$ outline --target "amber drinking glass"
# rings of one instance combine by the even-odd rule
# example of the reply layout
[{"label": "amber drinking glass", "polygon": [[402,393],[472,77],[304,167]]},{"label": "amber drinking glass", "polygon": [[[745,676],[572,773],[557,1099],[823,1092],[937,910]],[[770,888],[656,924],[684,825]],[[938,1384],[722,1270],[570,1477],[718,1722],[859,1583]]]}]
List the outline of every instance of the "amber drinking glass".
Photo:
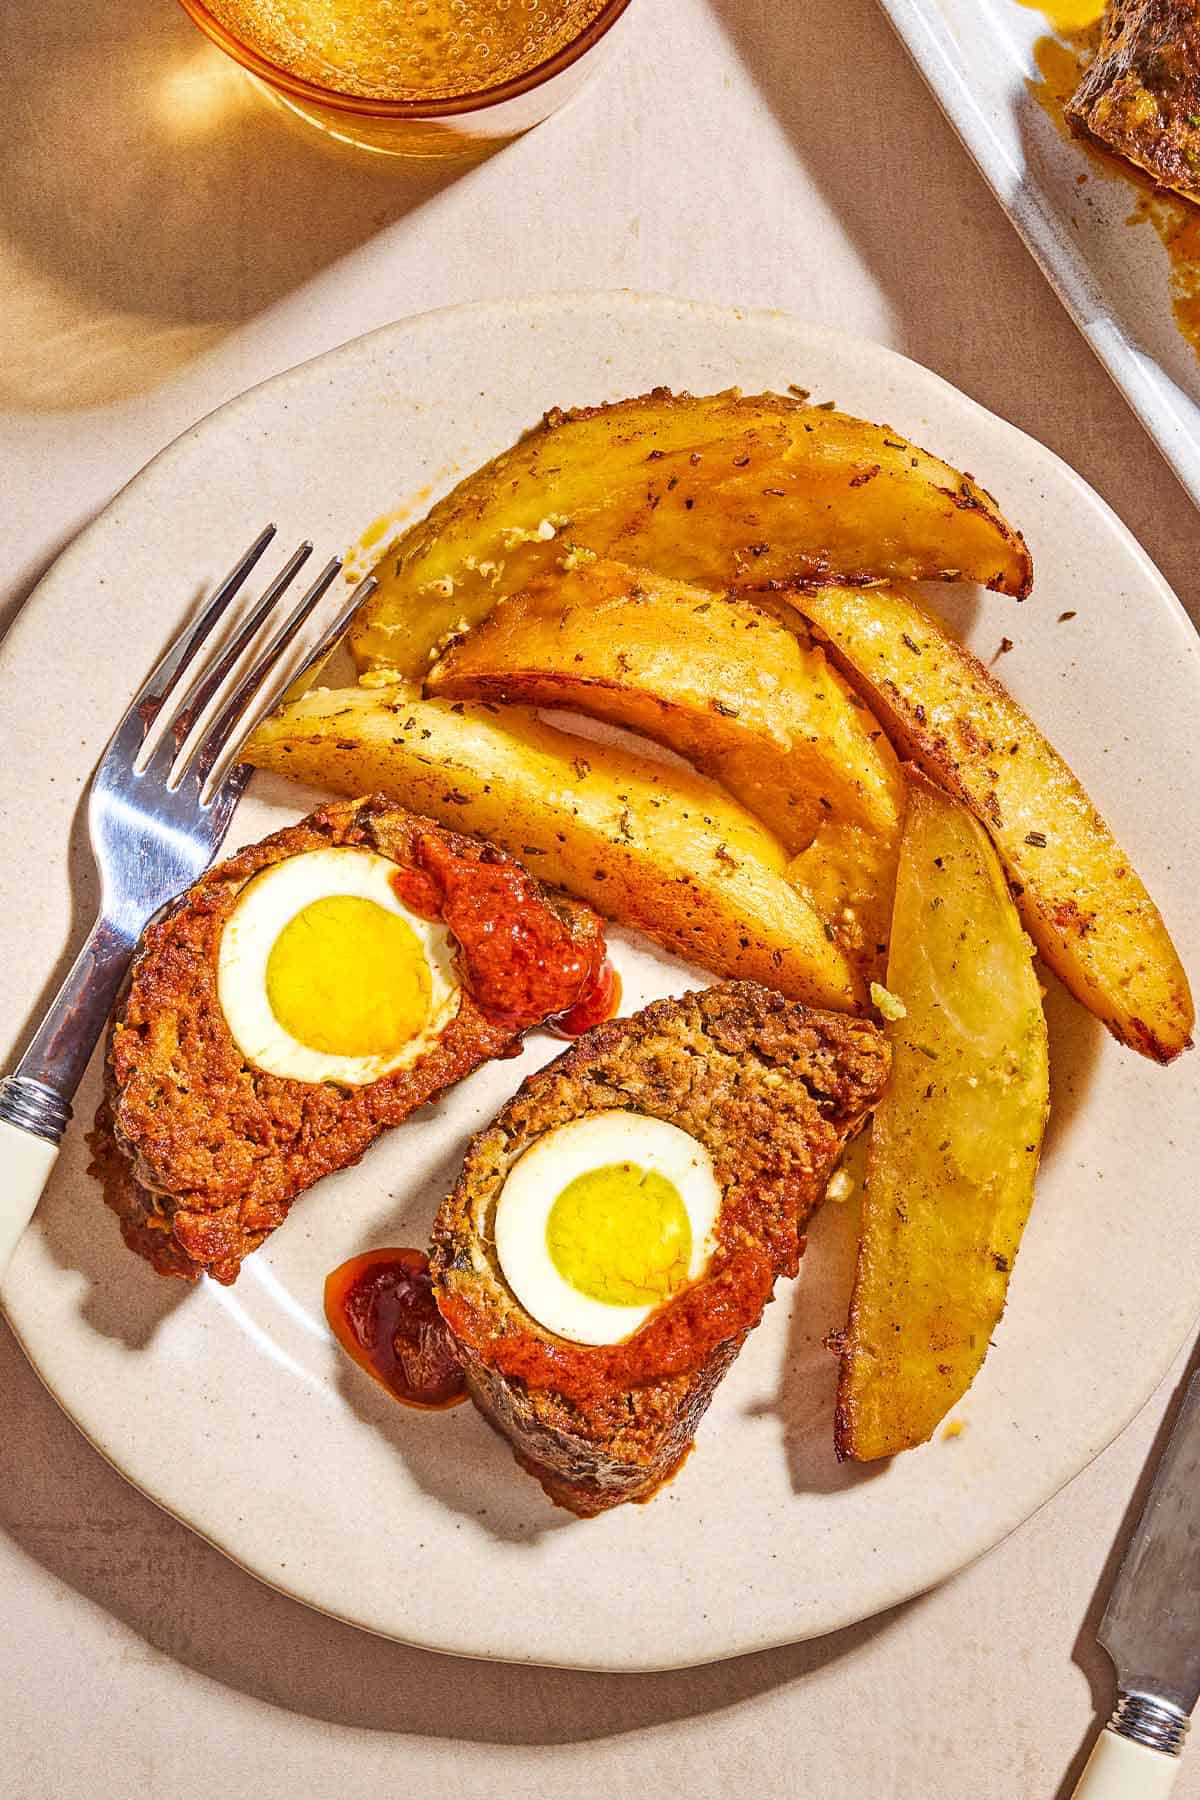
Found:
[{"label": "amber drinking glass", "polygon": [[376,152],[420,157],[470,154],[510,139],[540,122],[572,96],[593,66],[595,53],[631,0],[180,0],[201,31],[260,82],[271,97],[332,136]]}]

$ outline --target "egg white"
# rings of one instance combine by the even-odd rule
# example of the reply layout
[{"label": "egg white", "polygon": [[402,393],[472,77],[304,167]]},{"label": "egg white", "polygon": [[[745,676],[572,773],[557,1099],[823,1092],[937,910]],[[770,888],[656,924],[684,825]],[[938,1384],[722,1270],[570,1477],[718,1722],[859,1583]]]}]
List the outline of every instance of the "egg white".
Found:
[{"label": "egg white", "polygon": [[[376,853],[354,847],[330,847],[300,854],[266,868],[246,885],[223,930],[218,951],[218,997],[229,1029],[246,1060],[264,1071],[303,1082],[363,1086],[416,1061],[436,1040],[459,1009],[462,988],[453,966],[453,945],[445,926],[422,918],[404,906],[391,884],[396,865]],[[427,963],[431,986],[429,1015],[423,1028],[394,1055],[358,1057],[331,1054],[302,1043],[283,1027],[270,1005],[266,980],[268,960],[280,934],[295,916],[315,901],[332,896],[349,896],[369,900],[404,919],[416,935]]]},{"label": "egg white", "polygon": [[526,1150],[508,1174],[497,1204],[494,1225],[496,1251],[503,1275],[525,1310],[545,1328],[564,1338],[584,1344],[617,1344],[635,1332],[658,1307],[651,1305],[619,1305],[597,1300],[575,1289],[555,1268],[547,1242],[547,1222],[558,1195],[578,1176],[624,1160],[660,1174],[675,1185],[688,1215],[692,1234],[689,1281],[703,1274],[711,1257],[722,1197],[709,1151],[693,1137],[673,1124],[621,1108],[590,1113],[549,1131]]}]

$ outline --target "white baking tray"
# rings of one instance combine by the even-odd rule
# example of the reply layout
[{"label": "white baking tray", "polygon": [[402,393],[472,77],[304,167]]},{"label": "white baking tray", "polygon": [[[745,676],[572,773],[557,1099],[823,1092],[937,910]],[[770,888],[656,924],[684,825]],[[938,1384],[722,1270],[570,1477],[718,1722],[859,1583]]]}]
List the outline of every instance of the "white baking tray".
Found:
[{"label": "white baking tray", "polygon": [[1082,147],[1063,139],[1029,87],[1038,77],[1034,45],[1051,30],[1044,15],[1012,0],[879,0],[946,115],[1084,335],[1196,502],[1200,506],[1200,358],[1180,333],[1172,314],[1169,259],[1151,223],[1129,224],[1139,192],[1128,180],[1103,174]]}]

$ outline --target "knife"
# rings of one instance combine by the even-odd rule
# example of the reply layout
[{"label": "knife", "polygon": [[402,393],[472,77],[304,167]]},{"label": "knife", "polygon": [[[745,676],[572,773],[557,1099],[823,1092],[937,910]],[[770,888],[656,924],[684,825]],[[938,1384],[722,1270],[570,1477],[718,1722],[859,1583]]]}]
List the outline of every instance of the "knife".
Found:
[{"label": "knife", "polygon": [[1137,1527],[1118,1572],[1097,1637],[1117,1668],[1117,1708],[1100,1734],[1075,1791],[1075,1800],[1163,1800],[1174,1784],[1191,1712],[1200,1696],[1200,1371],[1193,1375]]}]

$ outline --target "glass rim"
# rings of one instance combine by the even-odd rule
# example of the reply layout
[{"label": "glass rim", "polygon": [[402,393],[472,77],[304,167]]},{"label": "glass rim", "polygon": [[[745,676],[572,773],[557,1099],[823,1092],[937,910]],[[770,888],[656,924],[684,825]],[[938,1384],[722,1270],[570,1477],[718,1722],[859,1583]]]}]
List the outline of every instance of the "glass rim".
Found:
[{"label": "glass rim", "polygon": [[604,37],[628,7],[632,0],[608,0],[590,23],[564,47],[520,76],[465,94],[440,99],[400,100],[354,95],[323,86],[287,71],[235,36],[209,10],[203,0],[179,0],[182,7],[211,41],[250,73],[294,99],[353,115],[410,121],[448,119],[475,113],[523,96],[573,66]]}]

